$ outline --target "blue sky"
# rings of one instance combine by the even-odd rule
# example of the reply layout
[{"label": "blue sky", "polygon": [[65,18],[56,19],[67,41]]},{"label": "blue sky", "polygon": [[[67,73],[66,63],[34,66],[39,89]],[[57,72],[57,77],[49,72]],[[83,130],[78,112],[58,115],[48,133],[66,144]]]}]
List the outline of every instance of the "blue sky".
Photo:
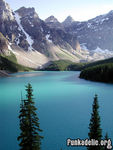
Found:
[{"label": "blue sky", "polygon": [[9,3],[12,9],[15,10],[23,6],[28,7],[34,7],[40,18],[43,19],[43,20],[51,15],[54,15],[59,21],[63,21],[68,15],[72,16],[75,21],[84,21],[92,18],[98,15],[104,14],[110,11],[111,10],[113,10],[113,0],[6,0],[7,3]]}]

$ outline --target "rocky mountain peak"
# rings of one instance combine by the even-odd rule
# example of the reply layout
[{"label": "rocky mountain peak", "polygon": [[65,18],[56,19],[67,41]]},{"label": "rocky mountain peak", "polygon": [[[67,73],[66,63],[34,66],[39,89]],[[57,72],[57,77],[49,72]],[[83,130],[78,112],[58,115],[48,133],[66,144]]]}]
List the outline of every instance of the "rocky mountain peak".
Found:
[{"label": "rocky mountain peak", "polygon": [[63,30],[63,26],[62,23],[61,23],[57,20],[58,19],[53,16],[51,16],[46,19],[45,20],[46,26],[47,24],[50,28],[61,29]]},{"label": "rocky mountain peak", "polygon": [[113,15],[113,10],[112,10],[107,13]]},{"label": "rocky mountain peak", "polygon": [[12,12],[13,12],[10,7],[4,0],[0,0],[0,19],[5,20],[14,20],[14,17]]},{"label": "rocky mountain peak", "polygon": [[113,10],[110,11],[106,14],[104,15],[106,18],[113,19]]},{"label": "rocky mountain peak", "polygon": [[51,23],[49,22],[54,23],[60,22],[53,16],[51,16],[46,19],[45,20],[46,23]]},{"label": "rocky mountain peak", "polygon": [[14,12],[18,13],[21,17],[29,17],[29,15],[32,19],[32,17],[35,18],[39,18],[39,17],[34,8],[33,7],[31,8],[22,7]]},{"label": "rocky mountain peak", "polygon": [[64,21],[62,24],[65,26],[67,26],[71,25],[74,21],[74,19],[70,16],[68,16]]},{"label": "rocky mountain peak", "polygon": [[87,21],[92,22],[94,22],[98,24],[98,23],[102,24],[104,22],[109,20],[113,20],[113,10],[112,10],[107,13],[96,17]]},{"label": "rocky mountain peak", "polygon": [[[37,51],[40,56],[40,54],[46,56],[50,59],[56,60],[59,59],[72,59],[72,57],[68,56],[73,56],[73,61],[77,60],[77,61],[81,59],[82,60],[86,59],[90,60],[93,59],[93,54],[95,50],[97,55],[97,51],[104,50],[106,54],[109,50],[113,51],[113,11],[111,11],[107,14],[98,16],[94,18],[84,22],[75,22],[71,16],[69,16],[65,19],[63,23],[61,23],[53,16],[48,17],[45,21],[44,21],[39,18],[37,13],[36,13],[34,8],[28,8],[22,7],[16,11],[14,13],[9,6],[4,0],[0,0],[0,33],[1,31],[0,38],[0,52],[4,53],[9,51],[7,50],[11,50],[10,47],[13,49],[14,45],[20,49],[21,48],[25,51],[27,51],[34,53],[32,52]],[[109,52],[107,56],[111,56],[111,51],[110,53]],[[81,51],[87,49],[88,53],[85,51]],[[88,54],[88,57],[84,56]],[[88,58],[90,54],[91,58]],[[106,55],[102,58],[106,57]],[[94,59],[95,61],[95,56]]]},{"label": "rocky mountain peak", "polygon": [[75,20],[70,16],[69,16],[64,20],[68,22],[73,22]]}]

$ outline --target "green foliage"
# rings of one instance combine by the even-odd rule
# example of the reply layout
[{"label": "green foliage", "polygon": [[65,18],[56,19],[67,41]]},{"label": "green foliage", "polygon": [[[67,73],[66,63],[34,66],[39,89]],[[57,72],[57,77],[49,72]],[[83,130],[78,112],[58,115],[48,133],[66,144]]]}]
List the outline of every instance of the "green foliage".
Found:
[{"label": "green foliage", "polygon": [[109,82],[113,83],[113,63],[105,63],[107,64],[97,65],[93,67],[90,67],[83,70],[80,74],[80,78],[85,78],[83,79],[89,80],[103,82]]},{"label": "green foliage", "polygon": [[84,64],[80,63],[75,63],[68,60],[57,60],[59,61],[55,61],[51,62],[49,66],[43,69],[43,70],[52,71],[69,71],[76,70],[76,71],[80,70],[80,67]]},{"label": "green foliage", "polygon": [[62,71],[67,70],[67,66],[73,62],[66,60],[59,60],[57,61],[52,61],[48,67],[44,68],[44,70],[51,71]]},{"label": "green foliage", "polygon": [[[106,140],[108,141],[109,138],[107,133],[106,132],[105,139]],[[109,150],[107,148],[107,144],[104,148],[104,150]]]},{"label": "green foliage", "polygon": [[27,92],[26,96],[26,100],[22,100],[22,102],[20,106],[20,113],[19,117],[20,121],[20,128],[21,132],[19,137],[18,138],[19,142],[20,140],[20,149],[23,150],[40,150],[41,140],[43,137],[39,135],[39,132],[43,132],[42,131],[39,126],[39,118],[37,116],[37,112],[36,114],[37,107],[36,109],[35,104],[33,98],[33,90],[31,84],[28,84],[26,87],[26,92]]},{"label": "green foliage", "polygon": [[106,133],[105,137],[105,141],[106,140],[110,139],[108,137],[108,133]]},{"label": "green foliage", "polygon": [[75,63],[68,60],[62,60],[54,61],[50,62],[49,66],[46,67],[42,70],[53,71],[80,71],[87,68],[92,67],[94,67],[98,65],[106,64],[113,63],[113,58],[108,59],[104,60],[103,60],[90,63]]},{"label": "green foliage", "polygon": [[10,51],[10,55],[7,55],[7,56],[3,54],[1,54],[1,56],[9,60],[10,61],[14,62],[12,63],[17,63],[17,60],[15,55],[11,52]]},{"label": "green foliage", "polygon": [[81,71],[84,67],[85,69],[85,67],[87,63],[74,63],[68,66],[68,70],[73,71]]},{"label": "green foliage", "polygon": [[[102,137],[102,131],[100,127],[100,118],[98,110],[98,108],[99,110],[98,99],[97,95],[95,95],[93,104],[92,108],[92,112],[89,126],[89,134],[88,132],[89,139],[94,139],[100,141]],[[91,150],[102,150],[102,147],[98,146],[90,146],[86,149]]]},{"label": "green foliage", "polygon": [[109,59],[102,60],[94,62],[88,63],[74,63],[69,66],[68,65],[69,70],[74,71],[80,71],[90,67],[94,67],[98,65],[106,64],[113,63],[113,58],[109,58]]},{"label": "green foliage", "polygon": [[[29,71],[34,69],[27,67],[20,65],[17,63],[16,62],[15,57],[12,56],[14,55],[10,56],[6,56],[8,57],[0,56],[0,70],[5,70],[11,72],[25,71]],[[13,57],[13,62],[12,60]]]},{"label": "green foliage", "polygon": [[93,67],[99,65],[110,63],[113,63],[113,58],[109,58],[109,59],[102,60],[89,63],[85,63],[82,69],[82,70],[89,67]]}]

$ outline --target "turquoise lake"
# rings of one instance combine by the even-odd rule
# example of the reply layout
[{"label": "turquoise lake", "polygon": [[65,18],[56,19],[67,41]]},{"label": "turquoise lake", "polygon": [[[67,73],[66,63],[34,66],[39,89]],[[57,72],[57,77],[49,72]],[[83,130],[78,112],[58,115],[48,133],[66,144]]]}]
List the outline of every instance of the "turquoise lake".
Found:
[{"label": "turquoise lake", "polygon": [[93,99],[95,94],[98,94],[98,99],[100,108],[99,109],[101,120],[101,125],[103,136],[105,136],[106,131],[110,137],[113,141],[113,84],[109,84],[93,82],[83,80],[78,78],[80,72],[28,72],[30,73],[24,72],[26,73],[19,73],[13,74],[13,77],[4,78],[0,78],[0,150],[19,150],[17,138],[19,134],[19,119],[18,119],[20,103],[21,95],[21,91],[24,99],[26,94],[25,90],[25,86],[27,83],[31,83],[34,91],[33,92],[35,100],[36,107],[38,108],[38,116],[40,120],[40,128],[43,129],[42,135],[44,136],[42,143],[41,150],[60,150],[62,147],[62,150],[76,150],[87,149],[84,147],[67,147],[66,142],[67,138],[75,139],[79,138],[80,139],[84,139],[88,138],[88,129],[89,123],[91,116]]}]

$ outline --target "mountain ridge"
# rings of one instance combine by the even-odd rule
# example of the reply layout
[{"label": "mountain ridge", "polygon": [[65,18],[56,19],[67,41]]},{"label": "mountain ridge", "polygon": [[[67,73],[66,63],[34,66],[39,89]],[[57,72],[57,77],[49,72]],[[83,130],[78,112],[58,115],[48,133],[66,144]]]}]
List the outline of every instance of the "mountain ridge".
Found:
[{"label": "mountain ridge", "polygon": [[[0,0],[0,31],[8,42],[7,46],[9,51],[13,52],[17,58],[17,61],[23,65],[23,60],[26,60],[24,65],[32,65],[28,67],[33,67],[37,68],[42,66],[46,63],[50,61],[66,59],[75,62],[80,62],[95,61],[99,59],[104,59],[113,56],[112,51],[109,54],[109,50],[112,50],[113,45],[112,43],[112,39],[108,38],[109,39],[108,43],[105,43],[106,39],[107,39],[108,35],[112,36],[113,32],[107,33],[103,39],[102,39],[104,27],[106,32],[109,30],[105,28],[107,24],[111,27],[112,25],[112,19],[109,21],[112,16],[112,11],[109,15],[109,19],[103,17],[99,23],[98,18],[91,20],[87,22],[78,22],[73,20],[71,16],[68,16],[62,24],[53,16],[51,16],[44,21],[40,19],[39,15],[38,15],[33,7],[30,8],[22,7],[14,12],[12,10],[8,4],[4,0]],[[102,25],[102,30],[100,33],[97,29]],[[106,47],[109,46],[107,51],[104,50],[108,48]],[[23,59],[21,55],[25,55]],[[99,43],[99,37],[101,38]],[[37,61],[39,58],[39,62]],[[36,55],[36,57],[33,56]],[[99,17],[100,18],[103,16]]]}]

